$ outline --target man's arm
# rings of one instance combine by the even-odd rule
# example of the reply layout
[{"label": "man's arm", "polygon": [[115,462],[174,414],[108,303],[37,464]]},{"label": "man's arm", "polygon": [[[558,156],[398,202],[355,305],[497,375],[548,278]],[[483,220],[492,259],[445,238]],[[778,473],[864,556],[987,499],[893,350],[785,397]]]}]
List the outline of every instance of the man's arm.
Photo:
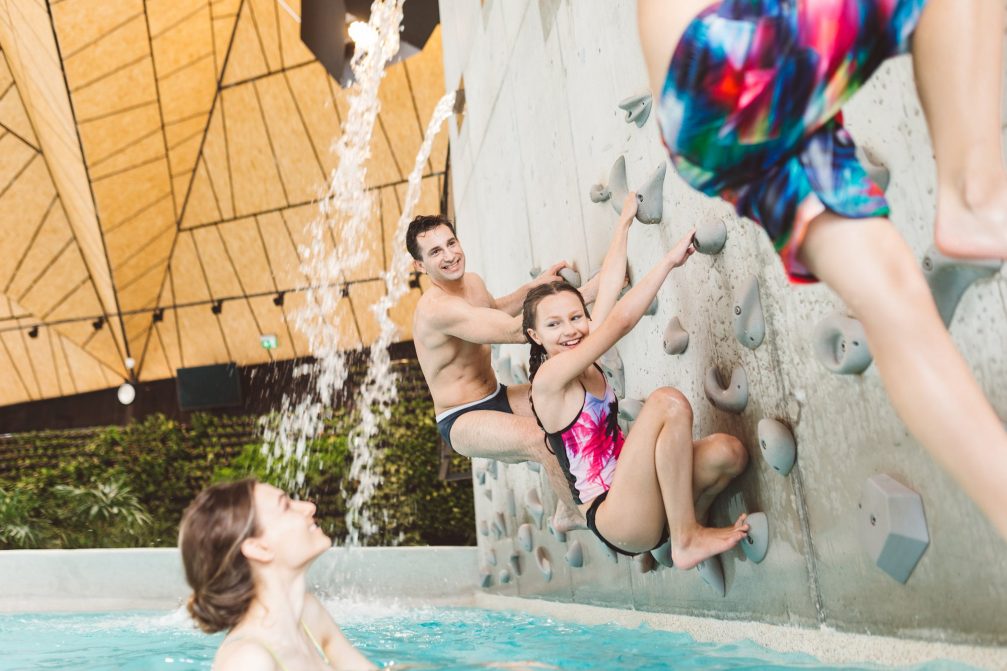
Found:
[{"label": "man's arm", "polygon": [[522,321],[520,316],[513,316],[494,308],[475,307],[463,299],[453,296],[443,295],[433,299],[428,303],[426,322],[431,329],[467,342],[482,344],[494,344],[525,343],[526,339],[522,331]]},{"label": "man's arm", "polygon": [[563,280],[558,274],[560,270],[568,266],[564,260],[555,264],[530,282],[523,285],[513,292],[499,298],[494,299],[495,304],[498,309],[512,316],[519,315],[522,310],[525,297],[530,290],[536,286],[550,282]]}]

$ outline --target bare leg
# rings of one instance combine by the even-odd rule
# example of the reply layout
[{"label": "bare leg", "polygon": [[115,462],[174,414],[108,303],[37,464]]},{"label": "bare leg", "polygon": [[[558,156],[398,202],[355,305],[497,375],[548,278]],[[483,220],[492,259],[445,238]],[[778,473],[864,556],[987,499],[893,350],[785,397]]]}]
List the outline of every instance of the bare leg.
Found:
[{"label": "bare leg", "polygon": [[702,526],[697,522],[693,497],[693,443],[691,435],[692,413],[687,400],[679,391],[661,387],[650,395],[624,444],[607,498],[598,508],[596,520],[599,531],[612,543],[631,552],[651,550],[658,542],[666,524],[670,530],[673,558],[676,567],[684,570],[692,567],[708,557],[724,552],[738,543],[749,530],[743,514],[732,527],[714,529]]},{"label": "bare leg", "polygon": [[1002,160],[1000,111],[1001,99],[1004,4],[1002,0],[930,0],[923,12],[913,38],[913,55],[918,89],[933,142],[937,166],[938,200],[935,239],[938,247],[947,255],[972,258],[1007,258],[1007,179]]},{"label": "bare leg", "polygon": [[696,519],[705,525],[712,502],[730,482],[744,471],[748,462],[748,452],[736,437],[725,434],[713,434],[694,442],[693,489]]},{"label": "bare leg", "polygon": [[802,262],[839,294],[863,325],[871,350],[892,404],[911,432],[970,495],[1003,537],[1007,538],[1007,460],[1007,434],[945,328],[913,254],[889,221],[882,219],[848,220],[826,211],[812,222],[802,249]]}]

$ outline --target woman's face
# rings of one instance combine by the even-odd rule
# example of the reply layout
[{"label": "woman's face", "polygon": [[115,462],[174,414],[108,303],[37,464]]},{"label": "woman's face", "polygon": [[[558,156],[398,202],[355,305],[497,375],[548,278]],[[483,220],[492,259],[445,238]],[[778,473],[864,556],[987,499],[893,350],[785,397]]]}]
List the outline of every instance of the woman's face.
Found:
[{"label": "woman's face", "polygon": [[572,349],[579,345],[590,333],[590,322],[579,297],[570,291],[564,291],[545,297],[537,304],[535,326],[531,334],[534,339],[542,345],[549,356]]},{"label": "woman's face", "polygon": [[261,532],[256,538],[269,552],[273,562],[289,567],[297,568],[305,565],[331,547],[331,540],[316,524],[314,518],[316,507],[312,502],[293,500],[282,490],[264,483],[256,483],[254,490],[254,501],[257,524]]}]

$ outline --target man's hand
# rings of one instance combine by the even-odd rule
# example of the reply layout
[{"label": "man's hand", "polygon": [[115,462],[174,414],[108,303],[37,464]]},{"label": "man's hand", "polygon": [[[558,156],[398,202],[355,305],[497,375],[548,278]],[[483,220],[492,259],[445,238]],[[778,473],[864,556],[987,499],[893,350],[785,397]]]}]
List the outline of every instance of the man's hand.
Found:
[{"label": "man's hand", "polygon": [[675,245],[667,254],[667,259],[672,263],[672,267],[676,268],[684,264],[689,257],[696,251],[693,244],[696,231],[694,227],[680,240]]},{"label": "man's hand", "polygon": [[531,284],[532,287],[538,286],[552,282],[562,280],[558,273],[561,270],[569,265],[566,261],[560,261],[549,268],[534,279]]},{"label": "man's hand", "polygon": [[639,201],[636,192],[630,191],[624,199],[620,216],[620,221],[625,224],[631,223],[637,213],[638,205]]}]

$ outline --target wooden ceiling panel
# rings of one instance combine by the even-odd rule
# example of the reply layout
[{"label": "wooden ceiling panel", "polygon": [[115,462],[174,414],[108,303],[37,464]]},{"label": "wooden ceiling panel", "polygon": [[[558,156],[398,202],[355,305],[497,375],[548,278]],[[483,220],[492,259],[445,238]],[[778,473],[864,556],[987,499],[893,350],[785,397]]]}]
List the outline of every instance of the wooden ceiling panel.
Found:
[{"label": "wooden ceiling panel", "polygon": [[410,289],[402,298],[399,302],[390,309],[389,313],[392,319],[398,325],[398,331],[394,341],[403,341],[412,339],[412,320],[416,305],[422,294],[419,289]]},{"label": "wooden ceiling panel", "polygon": [[236,300],[225,303],[221,313],[218,317],[224,337],[227,339],[227,347],[230,354],[230,360],[235,361],[247,362],[251,364],[268,362],[272,360],[268,351],[261,347],[259,335],[263,333],[247,301],[243,300]]},{"label": "wooden ceiling panel", "polygon": [[105,172],[109,171],[102,165],[122,155],[134,156],[134,146],[152,137],[157,140],[162,156],[164,152],[160,116],[156,105],[143,105],[114,115],[79,124],[80,133],[86,159],[93,174],[96,168],[101,168]]},{"label": "wooden ceiling panel", "polygon": [[288,324],[285,317],[286,296],[284,302],[284,306],[276,306],[270,296],[252,298],[248,301],[262,334],[271,334],[276,335],[278,346],[272,353],[273,360],[284,360],[294,358],[298,356],[292,341],[292,333],[293,327]]},{"label": "wooden ceiling panel", "polygon": [[240,280],[242,286],[247,294],[275,291],[278,287],[274,279],[267,255],[264,239],[256,219],[250,218],[225,224],[215,227],[221,236],[226,249]]},{"label": "wooden ceiling panel", "polygon": [[417,111],[414,106],[409,83],[406,75],[404,63],[398,63],[387,68],[384,80],[379,90],[379,98],[381,102],[381,130],[387,137],[394,152],[399,172],[403,178],[408,177],[422,142],[423,133]]},{"label": "wooden ceiling panel", "polygon": [[397,189],[393,187],[387,187],[379,190],[378,197],[381,219],[382,232],[386,261],[385,270],[389,267],[397,250],[394,239],[394,231],[401,213],[401,203]]},{"label": "wooden ceiling panel", "polygon": [[74,379],[73,373],[68,364],[65,349],[64,338],[56,330],[49,328],[45,328],[41,332],[46,339],[53,354],[54,367],[61,390],[61,394],[72,394],[78,392]]},{"label": "wooden ceiling panel", "polygon": [[[222,201],[208,170],[204,155],[204,160],[200,161],[195,173],[195,177],[190,186],[184,217],[185,221],[193,227],[222,219],[224,208],[229,207],[230,203],[226,201]],[[229,181],[228,173],[224,173],[224,179]],[[182,228],[188,228],[188,224]]]},{"label": "wooden ceiling panel", "polygon": [[300,269],[301,263],[297,247],[286,222],[290,217],[289,213],[272,213],[256,217],[262,234],[269,263],[278,289],[286,289],[305,286],[306,280]]},{"label": "wooden ceiling panel", "polygon": [[[279,39],[281,46],[281,56],[285,68],[316,60],[314,56],[300,38],[300,24],[280,9],[279,16]],[[286,3],[298,17],[301,13],[301,0],[286,0]]]},{"label": "wooden ceiling panel", "polygon": [[19,178],[9,185],[6,191],[0,192],[0,267],[0,283],[6,285],[30,245],[32,237],[49,210],[55,194],[44,160],[39,157],[27,166]]},{"label": "wooden ceiling panel", "polygon": [[30,245],[26,250],[24,256],[18,261],[17,270],[3,290],[8,295],[19,296],[28,290],[32,284],[67,246],[73,243],[72,233],[55,196],[52,205],[46,213],[42,223],[31,236]]},{"label": "wooden ceiling panel", "polygon": [[384,295],[384,282],[365,282],[350,285],[350,299],[363,346],[369,346],[377,336],[379,331],[379,326],[375,317],[370,308]]},{"label": "wooden ceiling panel", "polygon": [[[276,0],[246,0],[249,12],[246,20],[250,19],[253,24],[268,67],[270,71],[275,71],[283,67],[279,34],[280,9]],[[284,13],[282,17],[283,21],[292,22],[292,18]]]},{"label": "wooden ceiling panel", "polygon": [[[181,232],[178,237],[170,265],[171,269],[170,280],[172,284],[174,298],[177,303],[184,303],[210,300],[211,296],[205,281],[200,259],[193,241],[191,233]],[[209,308],[204,306],[204,310],[209,313]]]},{"label": "wooden ceiling panel", "polygon": [[[20,367],[16,364],[6,346],[6,338],[0,337],[0,370],[4,370],[4,374],[0,376],[0,403],[7,405],[31,400],[32,397],[26,382],[23,380]],[[10,333],[5,333],[1,335],[9,337]]]},{"label": "wooden ceiling panel", "polygon": [[[151,328],[146,341],[146,349],[142,357],[143,367],[137,373],[144,380],[155,380],[169,378],[175,376],[175,367],[171,365],[164,351],[161,339],[156,328]],[[138,348],[138,352],[143,350]]]},{"label": "wooden ceiling panel", "polygon": [[171,250],[176,232],[174,225],[170,222],[160,232],[154,233],[128,255],[122,255],[113,267],[113,275],[121,294],[124,287],[133,288],[138,277],[153,265],[167,261]]},{"label": "wooden ceiling panel", "polygon": [[114,35],[111,41],[115,41],[114,33],[137,21],[144,22],[143,0],[120,0],[116,2],[108,2],[96,3],[89,0],[64,0],[63,2],[49,3],[59,40],[64,60],[71,59],[79,53],[95,48],[105,35]]},{"label": "wooden ceiling panel", "polygon": [[39,155],[35,149],[12,133],[0,128],[0,193],[11,185],[13,181],[19,177],[29,163]]},{"label": "wooden ceiling panel", "polygon": [[[109,17],[103,12],[83,12],[87,18],[79,16],[66,22],[59,11],[54,11],[57,32],[63,52],[63,60],[67,78],[72,93],[98,84],[117,71],[148,57],[150,52],[142,3],[129,1],[132,7],[122,7],[123,3],[100,3],[104,5],[118,4],[123,11]],[[72,0],[67,4],[89,9],[96,4],[87,0]],[[106,20],[93,22],[96,17],[113,20],[114,26]],[[81,43],[79,47],[69,49],[71,44]]]},{"label": "wooden ceiling panel", "polygon": [[51,311],[58,306],[80,287],[90,281],[87,270],[79,251],[75,246],[68,247],[47,267],[45,271],[25,293],[15,299],[36,315],[50,316]]},{"label": "wooden ceiling panel", "polygon": [[[216,92],[216,74],[212,51],[207,51],[181,69],[161,74],[158,81],[161,97],[161,106],[166,123],[186,119],[200,113],[204,124],[209,113],[213,98]],[[199,45],[204,48],[212,45]]]},{"label": "wooden ceiling panel", "polygon": [[157,100],[157,95],[152,60],[148,57],[115,71],[104,78],[84,87],[74,88],[71,82],[71,88],[74,106],[78,119],[89,119],[112,114]]},{"label": "wooden ceiling panel", "polygon": [[[159,293],[164,284],[165,269],[169,266],[166,258],[159,261],[150,261],[150,266],[136,274],[127,285],[122,285],[119,292],[120,308],[125,311],[144,309],[154,307],[157,303]],[[132,330],[127,330],[127,334],[131,339],[136,337],[137,333]]]},{"label": "wooden ceiling panel", "polygon": [[37,379],[31,361],[24,343],[27,338],[21,331],[0,333],[0,346],[5,352],[13,364],[14,373],[32,401],[40,397],[40,391]]},{"label": "wooden ceiling panel", "polygon": [[64,339],[65,353],[77,392],[82,393],[107,388],[111,386],[108,378],[106,369],[88,352],[71,341]]},{"label": "wooden ceiling panel", "polygon": [[[442,38],[441,26],[439,24],[429,38],[423,50],[419,53],[402,63],[410,82],[412,95],[424,132],[436,105],[446,92],[443,69]],[[430,160],[434,171],[442,171],[446,164],[448,145],[448,134],[446,130],[439,133],[433,144]]]},{"label": "wooden ceiling panel", "polygon": [[175,228],[172,219],[172,204],[170,198],[162,197],[138,212],[132,214],[119,224],[112,227],[106,227],[105,234],[105,242],[108,255],[118,263],[128,259],[131,254],[135,254],[153,235],[157,235],[167,227]]},{"label": "wooden ceiling panel", "polygon": [[216,315],[212,314],[208,305],[177,308],[176,314],[185,366],[195,366],[226,363],[232,360],[222,336],[222,327]]},{"label": "wooden ceiling panel", "polygon": [[34,338],[28,337],[24,332],[20,333],[27,352],[30,359],[30,363],[42,397],[49,398],[62,395],[62,391],[51,347],[46,334],[40,331],[38,337]]},{"label": "wooden ceiling panel", "polygon": [[282,75],[292,92],[298,108],[302,114],[314,147],[327,177],[338,164],[338,158],[332,150],[332,146],[341,134],[341,119],[334,97],[334,91],[338,89],[319,62],[310,65],[289,70]]},{"label": "wooden ceiling panel", "polygon": [[[163,157],[155,162],[139,165],[130,170],[111,175],[102,179],[97,179],[92,182],[95,198],[102,220],[119,221],[127,218],[135,212],[137,203],[145,202],[149,195],[165,193],[169,188],[167,161]],[[114,265],[116,259],[110,259]]]},{"label": "wooden ceiling panel", "polygon": [[[88,281],[75,288],[72,294],[68,296],[66,300],[55,306],[49,314],[44,316],[51,321],[55,321],[75,319],[90,320],[103,313],[101,304],[96,294],[93,286]],[[90,335],[91,326],[88,320],[58,324],[55,328],[61,333],[72,339],[76,342],[81,343]],[[43,313],[36,313],[41,317]]]},{"label": "wooden ceiling panel", "polygon": [[[195,63],[208,58],[213,71],[214,48],[209,7],[203,0],[191,1],[177,4],[174,10],[167,10],[180,15],[175,17],[159,16],[155,19],[154,14],[162,14],[174,3],[164,2],[155,3],[157,10],[153,12],[153,6],[148,5],[148,15],[150,19],[150,40],[156,69],[160,84],[174,73],[184,71]],[[162,103],[167,102],[165,92],[162,90]],[[165,114],[166,120],[180,118]],[[211,78],[215,85],[215,72]],[[164,20],[166,25],[159,25]]]},{"label": "wooden ceiling panel", "polygon": [[211,116],[204,143],[202,157],[197,166],[190,201],[195,197],[195,201],[187,203],[182,222],[182,228],[206,223],[234,216],[234,203],[231,186],[230,166],[227,150],[221,107],[218,103]]},{"label": "wooden ceiling panel", "polygon": [[[291,340],[290,344],[296,356],[307,356],[311,351],[305,334],[297,328],[296,315],[305,308],[305,295],[302,291],[287,294],[283,308],[284,314],[289,327],[288,333]],[[355,336],[347,340],[355,341],[356,345],[348,345],[350,347],[359,345],[359,340]],[[277,332],[278,340],[281,335]]]},{"label": "wooden ceiling panel", "polygon": [[255,23],[250,19],[251,9],[250,3],[246,0],[242,5],[238,22],[234,30],[234,37],[222,82],[226,86],[267,74],[270,70],[257,32]]},{"label": "wooden ceiling panel", "polygon": [[84,346],[85,350],[106,369],[107,374],[113,376],[108,379],[110,384],[119,384],[128,376],[123,360],[113,335],[114,325],[107,324],[102,328],[94,332],[92,337]]},{"label": "wooden ceiling panel", "polygon": [[287,202],[306,202],[315,199],[326,180],[324,168],[317,150],[311,141],[306,123],[290,92],[283,75],[274,75],[250,84],[256,88],[257,100],[261,103],[271,145],[275,152],[277,165],[282,178]]},{"label": "wooden ceiling panel", "polygon": [[38,142],[30,121],[3,55],[0,49],[0,125],[15,133],[38,150]]},{"label": "wooden ceiling panel", "polygon": [[[263,117],[263,113],[252,85],[245,85],[224,90],[221,96],[221,107],[226,125],[227,145],[237,215],[241,216],[288,205],[278,173],[277,158],[271,145]],[[240,170],[233,169],[240,165]]]},{"label": "wooden ceiling panel", "polygon": [[210,289],[211,297],[216,298],[243,295],[243,291],[227,249],[224,245],[215,226],[193,230],[192,234]]},{"label": "wooden ceiling panel", "polygon": [[167,33],[187,24],[196,16],[204,17],[209,22],[209,0],[146,0],[145,4],[150,33],[152,40],[156,41]]}]

